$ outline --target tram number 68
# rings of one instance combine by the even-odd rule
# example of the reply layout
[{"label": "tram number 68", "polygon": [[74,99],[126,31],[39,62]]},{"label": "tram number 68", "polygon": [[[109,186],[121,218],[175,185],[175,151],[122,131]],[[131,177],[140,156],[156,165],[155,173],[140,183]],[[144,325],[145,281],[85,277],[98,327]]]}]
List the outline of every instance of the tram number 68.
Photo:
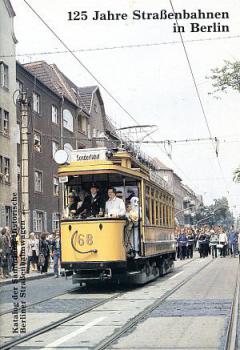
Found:
[{"label": "tram number 68", "polygon": [[78,242],[80,246],[84,246],[85,244],[90,245],[94,244],[93,243],[93,235],[91,234],[79,234],[78,237]]}]

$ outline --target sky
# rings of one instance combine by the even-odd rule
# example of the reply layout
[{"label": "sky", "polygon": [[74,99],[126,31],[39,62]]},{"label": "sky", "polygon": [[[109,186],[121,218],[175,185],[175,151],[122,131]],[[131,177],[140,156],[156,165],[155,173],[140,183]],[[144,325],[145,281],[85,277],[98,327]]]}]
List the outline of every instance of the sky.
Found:
[{"label": "sky", "polygon": [[[72,80],[79,86],[100,85],[107,115],[120,127],[142,124],[158,125],[158,129],[150,136],[155,140],[177,140],[216,137],[220,140],[218,160],[211,141],[177,143],[172,145],[172,159],[169,158],[161,145],[142,145],[142,149],[151,156],[158,158],[177,173],[185,183],[197,193],[203,195],[205,205],[211,204],[215,198],[227,196],[232,211],[237,216],[240,212],[240,184],[236,184],[232,181],[234,169],[240,165],[240,98],[239,93],[231,91],[218,97],[208,94],[214,90],[209,78],[212,68],[223,66],[225,60],[240,60],[240,4],[238,0],[177,0],[171,0],[176,12],[193,12],[199,9],[203,12],[229,12],[229,19],[182,19],[177,22],[186,29],[182,34],[189,60],[205,113],[205,118],[199,101],[193,79],[179,34],[173,31],[175,19],[157,20],[132,20],[132,11],[138,10],[150,13],[163,11],[172,12],[170,2],[166,0],[125,0],[118,1],[100,0],[65,1],[61,0],[26,0],[71,50],[77,50],[75,53],[82,65],[69,53],[47,53],[66,50],[60,42],[29,8],[23,0],[11,0],[15,13],[15,33],[18,40],[17,49],[17,58],[22,64],[31,61],[44,60],[49,63],[54,63]],[[190,32],[191,22],[212,26],[213,22],[229,26],[229,32]],[[93,20],[95,11],[127,14],[127,20]],[[87,11],[87,20],[69,21],[69,11]],[[128,111],[127,115],[108,94],[104,88]],[[94,80],[91,74],[99,81]]]}]

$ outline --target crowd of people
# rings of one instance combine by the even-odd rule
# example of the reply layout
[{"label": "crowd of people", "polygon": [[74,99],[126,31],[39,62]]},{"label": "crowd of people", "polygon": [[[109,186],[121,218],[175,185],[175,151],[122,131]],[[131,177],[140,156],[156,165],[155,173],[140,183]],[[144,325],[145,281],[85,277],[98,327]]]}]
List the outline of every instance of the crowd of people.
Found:
[{"label": "crowd of people", "polygon": [[177,250],[176,254],[178,259],[182,260],[186,258],[193,258],[193,251],[196,250],[200,253],[200,258],[204,258],[211,254],[213,259],[219,256],[223,258],[229,255],[235,257],[239,254],[240,248],[240,235],[238,231],[234,230],[234,226],[231,226],[229,230],[224,230],[224,228],[220,226],[215,226],[211,228],[208,226],[203,226],[202,228],[196,228],[186,227],[182,229],[178,227],[176,229],[176,234]]},{"label": "crowd of people", "polygon": [[[25,266],[26,264],[26,273],[28,274],[33,271],[41,273],[47,273],[51,262],[53,262],[54,272],[55,276],[59,278],[60,266],[60,236],[58,231],[51,234],[47,233],[43,233],[39,236],[33,232],[29,233],[29,237],[26,241],[25,255],[26,257]],[[21,257],[21,243],[18,235],[14,241],[11,235],[11,231],[9,227],[5,227],[0,230],[0,278],[5,279],[11,277],[13,273],[14,265],[17,261],[19,268]],[[14,259],[13,254],[15,251],[17,254],[17,259]],[[16,250],[14,246],[16,244],[17,248]]]}]

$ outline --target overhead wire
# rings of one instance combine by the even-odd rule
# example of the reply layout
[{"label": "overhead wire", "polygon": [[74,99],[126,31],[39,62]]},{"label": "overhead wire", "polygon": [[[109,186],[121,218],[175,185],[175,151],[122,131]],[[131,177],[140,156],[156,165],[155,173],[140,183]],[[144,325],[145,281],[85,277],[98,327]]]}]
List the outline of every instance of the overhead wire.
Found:
[{"label": "overhead wire", "polygon": [[[175,41],[170,41],[154,43],[148,43],[130,44],[115,46],[91,48],[79,49],[74,49],[70,51],[75,52],[89,52],[104,51],[108,50],[125,49],[137,48],[146,47],[151,47],[165,45],[173,45],[181,43],[181,41],[177,40]],[[56,51],[35,52],[12,54],[0,55],[1,58],[15,57],[30,56],[52,55],[60,54],[64,54],[70,52],[67,50],[54,50]],[[218,37],[208,38],[194,39],[184,41],[187,43],[210,41],[223,40],[236,39],[240,38],[240,35],[234,35],[230,36]]]},{"label": "overhead wire", "polygon": [[[75,54],[68,46],[59,36],[37,12],[26,0],[23,0],[25,3],[31,10],[39,19],[49,30],[65,48],[78,62],[88,73],[98,84],[107,94],[130,118],[132,120],[138,125],[140,125],[138,121],[133,117],[131,113],[129,113],[126,109],[112,94],[102,83],[90,70]],[[172,160],[171,160],[174,165],[183,173],[186,178],[188,178],[186,174],[184,174],[183,170],[179,168],[179,166]],[[212,135],[209,126],[208,127],[209,133],[212,139]],[[193,76],[196,89],[197,89],[197,87],[193,73],[192,74]],[[181,40],[182,44],[183,42],[182,37],[180,32]],[[188,60],[189,64],[191,68],[191,65],[189,59]],[[202,103],[201,103],[203,111],[204,111],[204,109]],[[201,99],[199,93],[198,94],[201,102]],[[160,148],[164,153],[164,151],[160,146]],[[207,124],[208,124],[206,117],[205,117]],[[185,50],[186,52],[186,47]]]},{"label": "overhead wire", "polygon": [[[184,51],[187,61],[188,65],[192,78],[196,92],[201,108],[202,112],[207,128],[210,138],[213,140],[212,132],[211,132],[207,117],[203,104],[198,88],[196,81],[191,64],[189,57],[181,31],[179,29],[179,33]],[[223,171],[218,155],[214,141],[212,141],[212,145],[216,156],[219,167],[222,174],[222,177],[224,181],[226,193],[229,194],[226,183],[224,179],[225,178],[224,175]],[[173,12],[175,15],[175,10],[172,3],[172,0],[169,0]],[[178,27],[179,27],[177,18],[175,17],[176,23]]]},{"label": "overhead wire", "polygon": [[40,20],[51,32],[60,42],[67,50],[79,63],[88,73],[102,88],[115,102],[137,125],[138,123],[138,122],[123,106],[112,94],[101,82],[89,69],[72,51],[68,46],[59,36],[47,23],[37,12],[26,0],[23,0],[32,11]]},{"label": "overhead wire", "polygon": [[[72,51],[68,46],[59,36],[47,23],[37,12],[26,0],[23,0],[30,9],[50,31],[57,39],[78,62],[89,74],[102,88],[123,111],[138,125],[140,125],[138,121],[126,110],[123,106],[112,94],[100,81],[86,66]],[[180,172],[184,173],[181,169]],[[163,152],[162,148],[160,148]],[[187,178],[186,174],[185,177]]]}]

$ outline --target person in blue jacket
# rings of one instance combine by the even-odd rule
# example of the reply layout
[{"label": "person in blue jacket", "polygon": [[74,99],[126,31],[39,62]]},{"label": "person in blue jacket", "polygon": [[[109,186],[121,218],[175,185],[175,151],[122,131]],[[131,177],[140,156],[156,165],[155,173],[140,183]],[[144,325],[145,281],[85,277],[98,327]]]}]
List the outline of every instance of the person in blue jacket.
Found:
[{"label": "person in blue jacket", "polygon": [[60,236],[58,231],[55,231],[51,246],[52,250],[52,254],[54,263],[54,273],[56,278],[60,277],[59,276],[59,272],[60,258],[60,248],[61,250],[60,243]]},{"label": "person in blue jacket", "polygon": [[182,230],[177,240],[179,249],[179,256],[180,260],[184,260],[186,258],[187,250],[187,246],[188,240],[186,234],[184,230]]},{"label": "person in blue jacket", "polygon": [[232,256],[235,257],[236,257],[236,256],[238,252],[238,237],[237,233],[234,229],[234,226],[232,225],[229,232],[228,237],[229,245],[231,253]]}]

